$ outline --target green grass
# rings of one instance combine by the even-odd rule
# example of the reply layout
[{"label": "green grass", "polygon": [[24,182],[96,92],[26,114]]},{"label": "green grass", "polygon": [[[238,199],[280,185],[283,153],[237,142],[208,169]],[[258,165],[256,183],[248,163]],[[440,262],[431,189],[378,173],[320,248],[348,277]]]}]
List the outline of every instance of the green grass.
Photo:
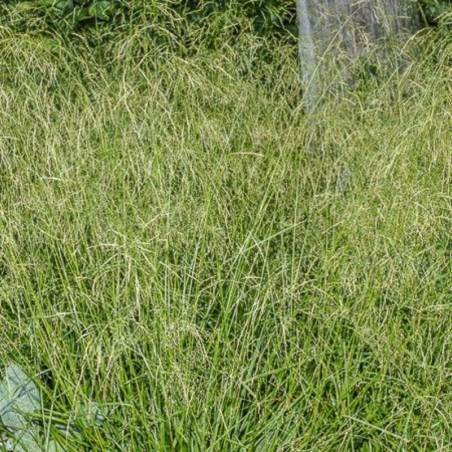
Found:
[{"label": "green grass", "polygon": [[[139,61],[132,56],[140,44],[140,33],[111,45],[109,67],[97,63],[89,51],[58,47],[54,42],[0,30],[0,362],[18,361],[40,384],[57,415],[74,418],[89,399],[110,408],[109,420],[98,430],[79,424],[87,450],[264,451],[318,450],[323,451],[450,450],[452,446],[452,295],[451,92],[450,44],[442,43],[427,51],[420,37],[404,50],[405,70],[401,73],[390,70],[342,95],[329,95],[312,117],[305,116],[297,98],[298,65],[288,48],[273,49],[273,64],[262,63],[258,54],[265,43],[246,40],[238,49],[226,46],[217,53],[201,51],[189,58],[151,53]],[[345,191],[340,186],[345,171],[351,174]]]}]

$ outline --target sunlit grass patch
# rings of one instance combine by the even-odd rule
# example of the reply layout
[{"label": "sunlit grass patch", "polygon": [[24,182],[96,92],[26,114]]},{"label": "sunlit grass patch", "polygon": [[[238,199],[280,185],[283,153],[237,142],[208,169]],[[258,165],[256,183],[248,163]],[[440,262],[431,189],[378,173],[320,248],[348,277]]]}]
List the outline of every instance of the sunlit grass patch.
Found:
[{"label": "sunlit grass patch", "polygon": [[[202,51],[187,60],[173,55],[150,61],[122,57],[127,41],[112,47],[108,67],[96,62],[87,50],[34,48],[29,37],[8,33],[0,41],[0,79],[0,357],[5,366],[13,359],[35,377],[35,384],[52,395],[57,413],[78,413],[90,401],[109,408],[108,421],[98,428],[80,428],[89,450],[299,450],[405,449],[447,449],[450,427],[449,341],[451,281],[451,76],[445,63],[450,46],[421,57],[405,48],[406,68],[340,95],[325,96],[324,105],[307,118],[293,91],[298,82],[298,65],[288,48],[275,50],[276,71],[253,56],[265,42],[254,42],[246,55],[226,45],[220,54]],[[347,172],[347,185],[340,180]]]}]

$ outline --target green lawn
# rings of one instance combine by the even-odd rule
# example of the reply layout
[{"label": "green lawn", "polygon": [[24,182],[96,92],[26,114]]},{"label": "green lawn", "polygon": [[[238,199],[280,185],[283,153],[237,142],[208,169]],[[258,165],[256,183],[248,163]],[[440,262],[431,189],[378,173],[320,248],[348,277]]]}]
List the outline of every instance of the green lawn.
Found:
[{"label": "green lawn", "polygon": [[87,450],[154,451],[314,451],[452,450],[452,100],[451,45],[444,42],[427,51],[420,37],[403,50],[404,72],[388,69],[377,79],[364,80],[348,92],[327,95],[316,113],[307,117],[298,99],[298,62],[287,48],[272,49],[272,62],[264,64],[259,55],[266,43],[252,41],[184,58],[152,52],[140,59],[132,57],[140,36],[111,44],[109,66],[98,63],[89,51],[60,48],[53,42],[0,30],[0,363],[18,362],[42,388],[51,414],[43,429],[52,436],[52,415],[74,419],[88,400],[109,408],[108,421],[98,428],[77,424]]}]

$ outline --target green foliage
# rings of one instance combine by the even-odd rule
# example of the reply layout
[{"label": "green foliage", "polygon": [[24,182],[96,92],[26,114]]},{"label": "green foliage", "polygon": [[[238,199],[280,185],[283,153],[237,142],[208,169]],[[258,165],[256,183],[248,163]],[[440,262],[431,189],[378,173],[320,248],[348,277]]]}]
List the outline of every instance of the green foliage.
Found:
[{"label": "green foliage", "polygon": [[452,0],[421,0],[421,12],[424,22],[437,28],[442,35],[451,40],[452,28]]},{"label": "green foliage", "polygon": [[[235,42],[244,33],[276,42],[288,43],[295,48],[297,32],[296,19],[296,2],[292,0],[206,0],[136,0],[132,2],[124,0],[7,0],[0,5],[1,23],[22,31],[35,31],[47,33],[57,33],[68,39],[76,40],[82,37],[91,39],[93,44],[106,43],[114,37],[126,36],[132,30],[147,29],[146,38],[158,47],[176,50],[182,53],[188,53],[202,43],[203,47],[217,48],[226,42]],[[419,0],[420,12],[425,22],[444,28],[446,22],[445,18],[451,7],[451,0]]]},{"label": "green foliage", "polygon": [[286,41],[292,39],[296,35],[295,16],[295,3],[290,0],[272,0],[265,2],[255,0],[241,1],[237,0],[227,1],[223,0],[175,1],[162,2],[138,0],[131,2],[123,0],[7,0],[2,6],[4,13],[10,17],[9,23],[17,29],[27,30],[31,28],[50,31],[55,30],[66,33],[74,31],[78,33],[82,31],[88,32],[93,27],[106,26],[113,30],[120,25],[124,29],[145,24],[150,28],[150,36],[158,46],[163,43],[169,44],[177,38],[180,46],[190,45],[195,40],[202,39],[205,44],[212,46],[228,37],[235,36],[244,31],[266,38],[275,38]]},{"label": "green foliage", "polygon": [[441,21],[441,17],[452,10],[452,0],[421,0],[420,3],[424,13],[427,19],[430,23],[438,23],[438,21]]},{"label": "green foliage", "polygon": [[[0,447],[7,451],[26,452],[66,452],[74,449],[74,443],[65,445],[56,439],[46,441],[41,426],[53,418],[46,419],[45,414],[46,410],[39,390],[34,382],[18,364],[12,363],[6,368],[4,380],[0,382],[0,424],[4,432],[0,436]],[[90,426],[101,426],[106,419],[106,411],[94,403],[90,403],[87,407],[82,409],[82,415]],[[54,422],[56,429],[65,434],[67,443],[68,438],[73,440],[80,439],[79,431],[68,423],[64,423]]]},{"label": "green foliage", "polygon": [[[12,358],[41,373],[40,384],[51,413],[51,435],[57,416],[74,421],[92,451],[305,451],[450,450],[452,395],[450,354],[451,300],[451,104],[450,43],[417,35],[361,86],[338,96],[329,94],[312,117],[302,114],[297,57],[283,44],[269,46],[272,65],[260,59],[266,40],[242,33],[234,46],[226,41],[220,51],[205,50],[201,43],[191,57],[156,52],[145,40],[147,29],[140,28],[110,43],[111,65],[98,61],[90,45],[69,46],[27,33],[16,33],[1,27],[0,32],[0,171],[2,206],[0,210],[0,361]],[[82,401],[95,400],[111,409],[108,422],[96,428],[95,415],[83,422]],[[340,84],[337,72],[331,72],[331,83]],[[397,71],[399,60],[405,61],[405,71]],[[144,58],[134,58],[139,45]]]},{"label": "green foliage", "polygon": [[25,30],[37,19],[42,31],[47,31],[55,30],[69,32],[67,31],[76,30],[85,25],[89,27],[101,22],[112,22],[114,15],[117,11],[119,3],[115,0],[33,0],[23,1],[11,0],[4,3],[3,8],[4,13],[7,13],[13,19],[12,24],[17,28]]},{"label": "green foliage", "polygon": [[[328,90],[318,110],[309,118],[303,113],[294,38],[288,31],[294,20],[293,2],[54,1],[3,2],[0,32],[0,192],[3,204],[0,210],[0,359],[31,363],[30,368],[42,370],[42,381],[34,381],[15,363],[8,367],[0,387],[1,446],[10,450],[186,450],[212,451],[275,450],[440,450],[449,447],[452,404],[449,355],[451,255],[450,88],[450,41],[414,37],[381,67],[364,61],[358,86],[338,95]],[[336,70],[328,78],[334,87],[344,84]]]}]

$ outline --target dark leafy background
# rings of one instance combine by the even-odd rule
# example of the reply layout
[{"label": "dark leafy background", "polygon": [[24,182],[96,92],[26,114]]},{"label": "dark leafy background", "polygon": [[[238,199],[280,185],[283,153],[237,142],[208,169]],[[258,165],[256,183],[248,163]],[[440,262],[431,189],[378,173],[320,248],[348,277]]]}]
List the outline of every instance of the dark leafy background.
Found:
[{"label": "dark leafy background", "polygon": [[[156,44],[188,50],[191,43],[203,40],[204,45],[215,47],[217,43],[232,39],[245,30],[259,37],[296,43],[296,27],[295,0],[119,0],[4,0],[0,7],[1,24],[22,31],[52,34],[58,32],[68,39],[76,39],[81,36],[87,37],[96,43],[109,32],[119,33],[135,26],[144,25],[148,30],[148,35]],[[427,25],[445,28],[450,27],[450,18],[444,19],[452,8],[452,0],[419,0],[419,13],[422,21]]]}]

